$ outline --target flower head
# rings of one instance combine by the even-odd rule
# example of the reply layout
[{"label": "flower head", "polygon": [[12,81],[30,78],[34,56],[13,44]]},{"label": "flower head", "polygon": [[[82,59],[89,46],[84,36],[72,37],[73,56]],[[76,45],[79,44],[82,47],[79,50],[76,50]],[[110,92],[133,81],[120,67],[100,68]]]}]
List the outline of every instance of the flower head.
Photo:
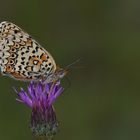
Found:
[{"label": "flower head", "polygon": [[31,124],[30,124],[32,132],[37,136],[44,136],[51,137],[57,132],[58,128],[58,123],[56,118],[56,114],[54,108],[53,109],[53,104],[56,100],[58,96],[62,93],[63,89],[60,84],[60,82],[52,83],[44,83],[40,81],[38,82],[32,82],[29,84],[27,92],[22,89],[21,90],[20,92],[17,92],[18,98],[17,100],[22,103],[23,103],[32,109],[31,120]]}]

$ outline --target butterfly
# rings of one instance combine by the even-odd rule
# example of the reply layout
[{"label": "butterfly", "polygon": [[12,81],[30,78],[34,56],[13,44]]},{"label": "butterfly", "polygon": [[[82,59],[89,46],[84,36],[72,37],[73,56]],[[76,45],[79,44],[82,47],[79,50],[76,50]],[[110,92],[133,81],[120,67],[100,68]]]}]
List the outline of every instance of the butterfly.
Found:
[{"label": "butterfly", "polygon": [[57,67],[55,62],[53,58],[50,53],[46,50],[35,40],[27,33],[21,29],[21,28],[14,24],[10,22],[5,21],[0,23],[0,70],[2,75],[10,76],[11,77],[17,80],[28,81],[34,81],[42,79],[46,79],[44,80],[49,83],[52,82],[56,81],[62,78],[66,75],[67,71],[61,68]]}]

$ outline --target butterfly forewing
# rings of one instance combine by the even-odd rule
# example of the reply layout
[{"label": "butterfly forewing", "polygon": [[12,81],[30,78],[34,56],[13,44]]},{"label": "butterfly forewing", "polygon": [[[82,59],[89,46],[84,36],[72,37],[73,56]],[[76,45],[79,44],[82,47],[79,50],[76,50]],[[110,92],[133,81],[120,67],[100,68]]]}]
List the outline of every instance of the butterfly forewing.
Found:
[{"label": "butterfly forewing", "polygon": [[56,68],[56,65],[54,60],[52,56],[38,43],[28,34],[25,32],[20,28],[14,24],[9,22],[4,22],[0,23],[0,64],[1,72],[3,75],[7,75],[19,80],[37,80],[45,75],[46,76],[51,74],[55,72]]}]

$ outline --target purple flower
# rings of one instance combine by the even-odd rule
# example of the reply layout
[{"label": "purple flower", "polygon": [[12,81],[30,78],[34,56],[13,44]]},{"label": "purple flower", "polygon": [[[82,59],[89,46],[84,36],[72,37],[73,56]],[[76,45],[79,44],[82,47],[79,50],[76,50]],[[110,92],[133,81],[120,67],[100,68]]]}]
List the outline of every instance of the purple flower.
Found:
[{"label": "purple flower", "polygon": [[60,82],[52,83],[44,83],[41,81],[37,82],[32,82],[29,84],[27,92],[22,89],[21,90],[19,93],[16,90],[18,97],[18,101],[25,104],[26,105],[30,108],[32,109],[31,119],[31,123],[30,126],[32,131],[35,136],[42,136],[51,137],[57,132],[58,128],[58,123],[56,118],[56,114],[54,108],[53,109],[53,104],[56,100],[58,96],[62,93],[63,89],[60,84]]}]

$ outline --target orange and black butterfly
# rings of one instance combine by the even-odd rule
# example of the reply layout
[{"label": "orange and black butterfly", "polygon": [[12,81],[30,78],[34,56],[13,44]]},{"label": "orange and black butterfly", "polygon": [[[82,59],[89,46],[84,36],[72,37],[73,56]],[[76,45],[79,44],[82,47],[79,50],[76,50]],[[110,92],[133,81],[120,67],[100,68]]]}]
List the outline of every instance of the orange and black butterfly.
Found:
[{"label": "orange and black butterfly", "polygon": [[67,71],[63,69],[57,67],[55,62],[53,58],[50,53],[46,50],[35,40],[27,33],[21,29],[21,28],[14,24],[10,22],[5,21],[0,23],[0,67],[1,73],[2,75],[6,75],[18,80],[29,81],[35,81],[43,78],[48,83],[56,81],[60,79],[66,75]]}]

